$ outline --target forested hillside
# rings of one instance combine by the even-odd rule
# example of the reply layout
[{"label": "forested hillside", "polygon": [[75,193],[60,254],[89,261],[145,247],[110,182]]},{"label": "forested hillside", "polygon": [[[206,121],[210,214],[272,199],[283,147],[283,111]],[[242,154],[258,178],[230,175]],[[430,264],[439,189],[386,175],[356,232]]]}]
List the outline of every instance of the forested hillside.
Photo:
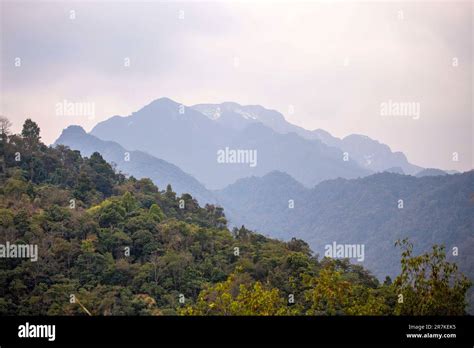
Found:
[{"label": "forested hillside", "polygon": [[424,255],[414,256],[410,242],[404,241],[400,244],[402,273],[392,282],[389,278],[382,284],[361,266],[351,264],[346,260],[316,259],[304,241],[295,239],[285,242],[267,238],[243,227],[229,231],[223,209],[213,205],[202,207],[188,194],[177,196],[171,187],[158,188],[148,179],[127,178],[113,169],[97,152],[87,158],[61,145],[51,149],[40,142],[40,129],[32,120],[26,120],[21,135],[9,134],[8,120],[1,119],[1,135],[0,244],[29,244],[38,246],[38,261],[2,256],[0,260],[0,315],[328,315],[465,314],[465,294],[471,283],[457,271],[456,265],[446,262],[444,248],[436,246]]},{"label": "forested hillside", "polygon": [[[324,181],[312,189],[306,189],[287,174],[276,171],[265,176],[243,179],[216,193],[228,212],[229,225],[244,224],[248,227],[276,238],[286,239],[293,237],[304,239],[314,252],[324,255],[324,246],[335,241],[342,243],[361,243],[366,246],[363,266],[373,271],[380,279],[387,275],[394,276],[400,272],[399,253],[393,246],[396,240],[407,237],[415,243],[417,252],[426,252],[435,244],[442,244],[450,249],[449,259],[457,262],[462,271],[474,279],[474,255],[471,251],[474,245],[474,171],[459,174],[438,176],[417,177],[390,173],[379,173],[363,178],[351,180],[340,179]],[[456,247],[458,251],[456,257],[451,250]]]}]

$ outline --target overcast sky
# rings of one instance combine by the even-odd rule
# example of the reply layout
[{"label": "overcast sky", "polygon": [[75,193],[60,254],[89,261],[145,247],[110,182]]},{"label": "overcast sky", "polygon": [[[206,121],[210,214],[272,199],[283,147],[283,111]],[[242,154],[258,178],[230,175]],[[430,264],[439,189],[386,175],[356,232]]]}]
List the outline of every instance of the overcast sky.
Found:
[{"label": "overcast sky", "polygon": [[[395,151],[403,151],[412,163],[426,167],[465,170],[473,169],[473,55],[473,5],[469,2],[399,2],[367,3],[294,2],[281,3],[255,2],[53,2],[15,2],[1,1],[1,89],[0,112],[12,121],[17,132],[27,116],[39,122],[45,143],[53,143],[64,128],[71,124],[80,124],[88,131],[98,122],[114,115],[128,115],[155,99],[165,96],[185,105],[234,101],[243,104],[259,104],[282,112],[288,121],[308,129],[323,128],[339,138],[353,133],[364,134],[387,144]],[[56,105],[64,101],[95,103],[95,117],[57,115]],[[381,103],[418,103],[420,116],[381,116]],[[452,161],[453,152],[459,153],[459,162]],[[128,57],[131,66],[123,66]]]}]

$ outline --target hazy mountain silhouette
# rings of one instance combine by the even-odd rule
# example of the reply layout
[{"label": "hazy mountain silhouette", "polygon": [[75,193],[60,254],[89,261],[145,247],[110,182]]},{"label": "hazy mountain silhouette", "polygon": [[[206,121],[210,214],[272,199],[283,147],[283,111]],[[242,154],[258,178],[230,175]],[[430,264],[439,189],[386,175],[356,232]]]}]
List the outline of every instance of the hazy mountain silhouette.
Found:
[{"label": "hazy mountain silhouette", "polygon": [[448,173],[442,170],[433,168],[428,168],[418,172],[415,176],[417,177],[430,176],[447,175]]},{"label": "hazy mountain silhouette", "polygon": [[[242,178],[254,175],[264,175],[274,170],[286,172],[305,185],[311,187],[324,180],[340,177],[353,178],[369,175],[371,171],[360,167],[354,160],[344,161],[342,150],[328,146],[318,139],[307,139],[293,133],[281,134],[260,122],[243,122],[239,119],[251,120],[251,114],[236,116],[234,111],[214,119],[193,108],[186,107],[167,98],[160,98],[129,116],[125,117],[115,116],[96,125],[90,133],[102,139],[118,142],[127,149],[144,151],[152,155],[172,163],[191,174],[208,188],[222,188]],[[257,150],[257,165],[253,167],[247,163],[233,164],[217,162],[217,152],[226,148],[241,150]],[[279,117],[277,113],[255,106],[269,123],[273,117],[276,125]]]},{"label": "hazy mountain silhouette", "polygon": [[192,108],[201,112],[218,123],[236,129],[242,129],[248,124],[260,122],[277,132],[284,134],[293,132],[307,139],[317,139],[329,146],[334,146],[345,152],[361,166],[375,172],[383,172],[390,168],[397,167],[401,168],[405,174],[414,174],[422,169],[422,168],[409,163],[405,155],[400,152],[392,152],[388,146],[363,135],[353,134],[341,139],[333,136],[328,132],[321,129],[310,131],[287,122],[282,114],[274,110],[270,110],[258,105],[250,105],[244,106],[231,102],[227,102],[220,104],[200,104],[192,106]]}]

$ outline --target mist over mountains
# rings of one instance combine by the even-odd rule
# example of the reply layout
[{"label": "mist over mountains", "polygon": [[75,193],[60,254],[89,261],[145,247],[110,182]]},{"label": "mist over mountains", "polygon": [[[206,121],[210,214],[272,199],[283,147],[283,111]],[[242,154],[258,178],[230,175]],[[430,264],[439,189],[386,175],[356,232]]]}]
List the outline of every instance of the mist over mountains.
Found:
[{"label": "mist over mountains", "polygon": [[[166,98],[156,100],[129,116],[125,117],[115,116],[98,124],[92,129],[91,134],[103,140],[114,141],[131,150],[140,150],[176,165],[186,172],[192,175],[210,189],[219,189],[233,183],[238,179],[254,175],[261,176],[275,170],[286,172],[307,187],[311,187],[324,180],[340,177],[347,178],[363,177],[372,173],[394,167],[400,167],[405,172],[410,174],[419,168],[411,165],[402,153],[392,153],[388,147],[366,137],[353,135],[340,140],[321,130],[308,131],[288,123],[280,113],[257,106],[241,106],[235,103],[211,104],[203,104],[187,107]],[[258,154],[258,164],[255,168],[245,164],[222,165],[216,161],[216,152],[227,147],[233,149],[248,150],[256,150]]]},{"label": "mist over mountains", "polygon": [[216,193],[226,210],[231,223],[245,221],[247,226],[265,234],[284,239],[295,237],[307,240],[314,252],[324,255],[324,246],[333,242],[352,244],[357,243],[366,245],[366,258],[363,264],[379,276],[386,274],[393,275],[397,273],[399,265],[395,262],[398,252],[393,246],[396,240],[409,236],[422,251],[434,244],[443,244],[449,249],[455,246],[459,247],[459,262],[466,272],[474,276],[474,270],[470,268],[474,260],[474,256],[469,251],[474,245],[474,237],[472,230],[474,223],[474,171],[461,174],[424,177],[420,178],[390,173],[379,173],[364,178],[352,180],[342,179],[329,180],[319,184],[312,189],[307,189],[285,173],[273,172],[263,177],[244,178]]},{"label": "mist over mountains", "polygon": [[[179,193],[190,193],[202,203],[217,203],[222,205],[231,225],[238,226],[243,225],[269,235],[286,240],[296,237],[306,240],[314,252],[324,255],[324,246],[333,242],[365,244],[366,248],[365,266],[378,276],[397,274],[399,252],[393,245],[397,239],[409,237],[422,252],[434,244],[444,244],[449,249],[455,246],[459,248],[458,263],[463,271],[474,278],[473,261],[469,251],[474,245],[472,231],[474,206],[471,196],[474,191],[474,172],[452,175],[438,169],[424,169],[410,163],[403,153],[392,152],[388,146],[363,135],[352,135],[339,139],[322,130],[309,131],[288,123],[279,112],[259,106],[242,106],[236,103],[201,104],[188,107],[162,97],[127,117],[115,116],[99,124],[88,134],[80,127],[68,127],[56,142],[80,151],[87,156],[96,151],[101,153],[107,161],[114,162],[120,171],[138,178],[149,177],[162,189],[169,183]],[[254,168],[247,163],[217,163],[217,152],[223,148],[257,150],[258,162]],[[344,162],[344,152],[348,152],[349,160]],[[129,153],[129,162],[124,159],[125,153]],[[399,208],[399,200],[403,200],[403,208]]]}]

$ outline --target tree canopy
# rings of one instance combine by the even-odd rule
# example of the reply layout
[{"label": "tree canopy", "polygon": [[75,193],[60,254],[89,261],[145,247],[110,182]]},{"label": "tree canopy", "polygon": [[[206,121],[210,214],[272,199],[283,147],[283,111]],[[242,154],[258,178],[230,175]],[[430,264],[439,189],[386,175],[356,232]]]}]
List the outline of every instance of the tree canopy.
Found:
[{"label": "tree canopy", "polygon": [[213,205],[200,206],[190,194],[177,195],[170,186],[158,188],[148,179],[137,179],[118,173],[97,152],[86,158],[64,146],[48,147],[41,143],[39,128],[33,121],[27,120],[20,135],[4,133],[1,150],[5,168],[1,177],[0,200],[0,243],[33,244],[39,248],[38,262],[16,258],[0,258],[0,315],[308,315],[389,315],[406,314],[417,315],[440,314],[456,315],[465,313],[465,294],[471,283],[459,273],[455,265],[446,262],[443,247],[434,246],[431,253],[415,256],[408,241],[402,242],[401,275],[392,283],[389,279],[382,283],[361,266],[337,259],[318,259],[303,240],[293,239],[287,242],[271,239],[242,227],[229,231],[223,208]]}]

